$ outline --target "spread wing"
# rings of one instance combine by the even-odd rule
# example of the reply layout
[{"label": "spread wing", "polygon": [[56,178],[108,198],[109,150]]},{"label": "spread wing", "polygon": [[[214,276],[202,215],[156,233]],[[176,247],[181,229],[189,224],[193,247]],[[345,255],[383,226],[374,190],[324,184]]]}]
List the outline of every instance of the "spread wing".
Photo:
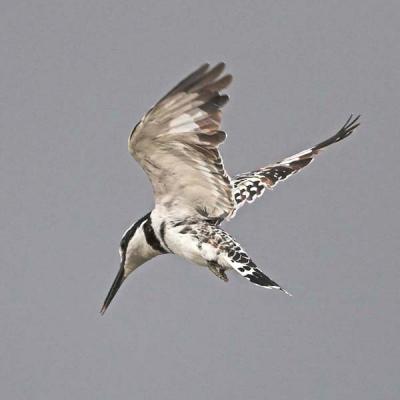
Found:
[{"label": "spread wing", "polygon": [[269,165],[257,170],[245,173],[235,176],[232,180],[234,197],[236,204],[236,209],[238,209],[247,202],[251,203],[263,194],[265,190],[274,188],[276,184],[286,179],[311,163],[320,150],[334,143],[341,141],[352,133],[359,125],[359,116],[356,117],[350,116],[343,127],[333,136],[328,139],[309,149],[305,150],[274,164]]},{"label": "spread wing", "polygon": [[196,215],[201,218],[220,219],[230,215],[235,208],[230,178],[225,171],[218,147],[226,138],[226,133],[220,130],[221,120],[221,108],[228,100],[228,96],[218,93],[232,82],[232,75],[222,75],[225,65],[221,63],[212,68],[207,64],[203,65],[179,83],[150,110],[135,127],[129,138],[128,147],[130,152],[143,168],[152,183],[156,206],[174,210],[174,214],[183,217]]}]

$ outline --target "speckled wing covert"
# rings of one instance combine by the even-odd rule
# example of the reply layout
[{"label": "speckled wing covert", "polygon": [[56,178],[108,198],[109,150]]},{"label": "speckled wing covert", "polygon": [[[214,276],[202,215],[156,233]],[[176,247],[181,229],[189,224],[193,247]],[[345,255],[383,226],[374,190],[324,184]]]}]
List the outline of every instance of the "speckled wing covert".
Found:
[{"label": "speckled wing covert", "polygon": [[263,194],[266,189],[272,189],[280,182],[286,179],[311,163],[320,150],[334,143],[341,141],[352,133],[359,125],[358,121],[360,116],[354,117],[351,115],[344,125],[335,135],[313,147],[286,158],[283,160],[256,170],[238,175],[232,178],[233,192],[236,205],[236,210],[247,202],[250,203]]},{"label": "speckled wing covert", "polygon": [[230,179],[225,171],[218,147],[226,138],[226,133],[220,130],[221,120],[221,108],[228,100],[228,96],[218,93],[229,85],[232,80],[232,75],[222,75],[225,65],[221,63],[210,69],[208,64],[203,65],[178,84],[149,111],[136,126],[130,136],[128,146],[130,152],[146,172],[152,184],[155,198],[156,207],[163,207],[172,211],[175,217],[197,216],[201,219],[222,219],[232,214],[235,207]]}]

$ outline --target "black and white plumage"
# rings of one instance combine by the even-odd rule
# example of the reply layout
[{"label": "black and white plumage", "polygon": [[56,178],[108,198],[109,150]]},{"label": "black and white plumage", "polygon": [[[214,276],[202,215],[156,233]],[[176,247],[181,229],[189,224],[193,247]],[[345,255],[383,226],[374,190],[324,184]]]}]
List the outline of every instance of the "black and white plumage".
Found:
[{"label": "black and white plumage", "polygon": [[316,145],[309,149],[302,151],[273,164],[261,168],[253,171],[237,175],[232,179],[233,190],[236,206],[236,210],[247,202],[251,203],[263,194],[266,189],[272,189],[280,182],[285,180],[312,162],[317,154],[324,148],[332,144],[340,141],[350,135],[359,124],[358,121],[360,116],[354,117],[351,115],[342,128],[334,135],[328,139]]},{"label": "black and white plumage", "polygon": [[153,187],[155,202],[154,209],[136,222],[125,232],[120,245],[121,262],[119,271],[100,311],[104,313],[119,288],[128,275],[145,262],[158,255],[170,253],[180,256],[201,266],[205,266],[222,280],[227,281],[226,271],[233,269],[251,282],[266,288],[276,288],[288,293],[262,272],[254,263],[243,248],[219,226],[223,221],[232,218],[240,207],[262,195],[266,188],[272,189],[279,181],[284,180],[309,164],[320,150],[347,137],[359,125],[358,119],[351,116],[339,132],[326,141],[274,164],[230,178],[226,172],[218,148],[227,136],[221,129],[221,108],[228,102],[228,95],[219,93],[232,82],[232,75],[223,75],[224,64],[220,63],[212,68],[206,63],[178,84],[150,109],[135,127],[129,137],[128,146],[130,152],[146,173]]}]

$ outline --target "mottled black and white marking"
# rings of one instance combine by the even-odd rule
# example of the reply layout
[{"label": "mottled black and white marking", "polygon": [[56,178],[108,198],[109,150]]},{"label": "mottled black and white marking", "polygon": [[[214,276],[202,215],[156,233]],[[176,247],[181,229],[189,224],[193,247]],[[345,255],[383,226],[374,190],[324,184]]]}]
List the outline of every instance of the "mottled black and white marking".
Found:
[{"label": "mottled black and white marking", "polygon": [[351,115],[342,128],[334,135],[328,139],[311,148],[284,159],[274,164],[269,165],[253,171],[237,175],[232,179],[233,191],[237,209],[247,202],[251,203],[263,194],[266,189],[272,189],[280,182],[285,180],[312,162],[321,149],[338,142],[350,135],[359,125],[358,123],[360,116],[354,117]]}]

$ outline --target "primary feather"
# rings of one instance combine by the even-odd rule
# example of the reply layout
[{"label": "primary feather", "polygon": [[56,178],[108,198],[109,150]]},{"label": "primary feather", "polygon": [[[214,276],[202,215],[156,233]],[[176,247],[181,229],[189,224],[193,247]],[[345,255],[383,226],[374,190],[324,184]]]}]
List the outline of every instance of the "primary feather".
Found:
[{"label": "primary feather", "polygon": [[235,207],[230,179],[225,170],[218,148],[225,139],[227,134],[220,130],[221,120],[221,109],[229,97],[218,92],[228,86],[232,79],[232,75],[221,75],[225,65],[221,63],[211,69],[205,64],[178,84],[147,113],[131,134],[129,141],[129,151],[146,172],[153,186],[156,206],[164,207],[173,213],[177,213],[182,216],[198,215],[200,219],[206,214],[208,218],[224,218],[232,213]]}]

